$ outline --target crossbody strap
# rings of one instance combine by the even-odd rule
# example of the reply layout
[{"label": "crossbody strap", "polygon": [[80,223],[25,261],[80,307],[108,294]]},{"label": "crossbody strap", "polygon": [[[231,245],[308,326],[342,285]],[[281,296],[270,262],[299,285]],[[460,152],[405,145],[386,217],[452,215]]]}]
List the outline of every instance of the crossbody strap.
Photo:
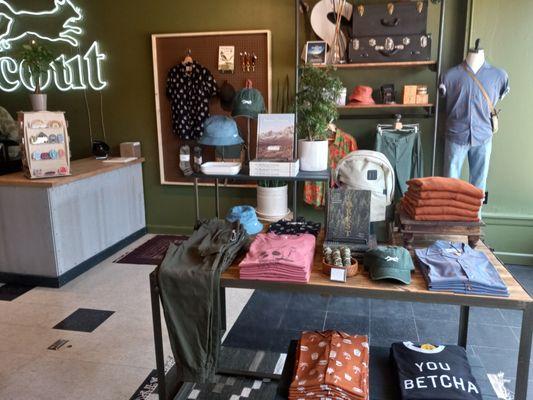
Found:
[{"label": "crossbody strap", "polygon": [[481,90],[483,97],[484,97],[488,104],[490,109],[491,115],[496,115],[497,113],[491,100],[482,84],[474,74],[463,64],[463,67],[468,74],[473,80],[479,88]]}]

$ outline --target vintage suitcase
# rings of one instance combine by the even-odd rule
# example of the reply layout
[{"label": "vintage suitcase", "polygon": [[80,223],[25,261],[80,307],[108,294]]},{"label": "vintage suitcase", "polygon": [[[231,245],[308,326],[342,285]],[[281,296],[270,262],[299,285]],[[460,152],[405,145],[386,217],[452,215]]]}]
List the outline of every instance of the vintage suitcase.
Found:
[{"label": "vintage suitcase", "polygon": [[354,10],[352,21],[353,26],[352,37],[384,35],[426,34],[427,27],[428,1],[414,1],[394,2],[374,4],[359,4]]},{"label": "vintage suitcase", "polygon": [[348,49],[349,63],[393,62],[404,61],[426,61],[430,60],[431,54],[431,39],[430,35],[422,34],[414,35],[376,36],[370,36],[360,37],[352,39]]}]

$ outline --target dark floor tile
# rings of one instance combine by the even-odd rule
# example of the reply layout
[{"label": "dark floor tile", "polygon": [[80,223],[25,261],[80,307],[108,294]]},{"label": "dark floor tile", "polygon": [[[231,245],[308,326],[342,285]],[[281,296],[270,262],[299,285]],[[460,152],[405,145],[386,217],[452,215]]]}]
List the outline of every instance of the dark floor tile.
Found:
[{"label": "dark floor tile", "polygon": [[523,312],[520,310],[513,310],[501,309],[498,311],[500,311],[503,317],[507,324],[508,325],[514,327],[521,327],[522,318]]},{"label": "dark floor tile", "polygon": [[450,305],[430,303],[413,303],[412,306],[415,318],[418,319],[423,319],[443,321],[459,321],[459,306],[454,305]]},{"label": "dark floor tile", "polygon": [[287,308],[297,310],[305,310],[309,309],[325,311],[327,310],[330,297],[329,295],[310,294],[304,293],[293,293],[288,303]]},{"label": "dark floor tile", "polygon": [[497,349],[518,349],[518,341],[509,326],[501,326],[473,323],[469,323],[468,338],[468,343],[475,346],[491,347]]},{"label": "dark floor tile", "polygon": [[399,317],[395,318],[389,317],[371,317],[370,322],[370,342],[372,346],[390,346],[391,343],[401,341],[410,341],[417,342],[418,340],[414,318],[410,317]]},{"label": "dark floor tile", "polygon": [[371,346],[370,351],[370,375],[371,397],[372,400],[381,400],[398,399],[400,398],[399,389],[397,383],[397,378],[390,362],[390,346],[382,347]]},{"label": "dark floor tile", "polygon": [[291,340],[298,340],[301,335],[301,331],[299,330],[280,329],[275,331],[270,337],[268,344],[268,351],[275,352],[286,353],[288,347]]},{"label": "dark floor tile", "polygon": [[516,378],[517,358],[517,351],[496,349],[476,346],[475,351],[478,355],[487,373],[492,374],[503,372],[506,378]]},{"label": "dark floor tile", "polygon": [[247,327],[254,326],[273,329],[279,328],[280,326],[281,319],[286,309],[280,306],[266,306],[260,305],[255,302],[255,304],[247,304],[239,316],[237,321],[241,327]]},{"label": "dark floor tile", "polygon": [[350,334],[368,335],[369,331],[369,317],[343,313],[340,313],[328,311],[326,316],[325,329],[338,330],[346,332]]},{"label": "dark floor tile", "polygon": [[370,310],[372,318],[377,317],[383,317],[404,318],[413,318],[413,310],[411,302],[396,301],[390,300],[372,299],[370,302]]},{"label": "dark floor tile", "polygon": [[273,329],[268,329],[257,327],[245,327],[240,325],[238,320],[237,322],[228,334],[223,343],[226,346],[237,348],[252,349],[268,351],[270,348],[271,336],[276,334],[277,331]]},{"label": "dark floor tile", "polygon": [[[533,400],[533,380],[528,380],[528,389],[527,400]],[[512,378],[511,377],[510,382],[506,383],[505,387],[513,392],[515,392],[516,379]]]},{"label": "dark floor tile", "polygon": [[370,301],[369,299],[349,297],[333,296],[330,301],[328,307],[328,311],[335,312],[344,313],[353,315],[366,316],[370,316]]},{"label": "dark floor tile", "polygon": [[15,299],[24,294],[30,290],[34,288],[34,286],[29,286],[14,284],[8,284],[10,283],[0,286],[0,301],[11,301]]},{"label": "dark floor tile", "polygon": [[281,328],[292,330],[322,330],[323,328],[326,312],[321,310],[307,309],[309,310],[301,310],[287,309],[284,314],[281,321]]},{"label": "dark floor tile", "polygon": [[291,292],[279,291],[275,291],[255,290],[252,296],[248,302],[246,306],[255,307],[265,307],[282,309],[286,308],[291,296]]},{"label": "dark floor tile", "polygon": [[416,319],[416,326],[419,337],[419,341],[422,343],[429,343],[437,345],[440,344],[457,344],[458,334],[458,321],[436,320]]},{"label": "dark floor tile", "polygon": [[92,332],[112,315],[115,311],[110,311],[80,308],[62,321],[55,325],[54,329],[68,330],[73,331],[88,332]]},{"label": "dark floor tile", "polygon": [[503,317],[499,309],[493,308],[471,307],[469,315],[469,321],[476,323],[499,325],[505,326],[509,324],[507,322]]}]

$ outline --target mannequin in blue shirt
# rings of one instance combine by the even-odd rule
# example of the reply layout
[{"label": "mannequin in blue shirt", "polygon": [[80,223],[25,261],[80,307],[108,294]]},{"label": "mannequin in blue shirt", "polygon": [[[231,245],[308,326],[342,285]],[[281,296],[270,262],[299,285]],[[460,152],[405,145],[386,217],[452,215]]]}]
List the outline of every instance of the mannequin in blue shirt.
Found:
[{"label": "mannequin in blue shirt", "polygon": [[471,183],[485,192],[492,146],[492,130],[490,118],[490,108],[480,89],[469,74],[466,69],[470,70],[482,84],[494,105],[509,92],[508,74],[503,70],[490,65],[486,62],[483,49],[479,49],[479,41],[476,41],[476,48],[469,51],[464,62],[457,66],[450,69],[441,77],[440,90],[441,95],[446,97],[446,111],[447,115],[444,160],[444,175],[448,177],[460,178],[464,160],[468,155],[469,170],[470,174],[469,179]]}]

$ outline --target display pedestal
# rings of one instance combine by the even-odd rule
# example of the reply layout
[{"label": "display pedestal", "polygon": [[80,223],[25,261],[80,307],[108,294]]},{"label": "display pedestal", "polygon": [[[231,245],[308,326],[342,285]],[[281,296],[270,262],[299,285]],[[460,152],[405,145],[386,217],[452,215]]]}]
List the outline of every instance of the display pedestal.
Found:
[{"label": "display pedestal", "polygon": [[476,222],[434,221],[417,221],[412,219],[402,210],[398,207],[397,212],[399,216],[399,224],[404,246],[409,251],[413,250],[413,246],[415,235],[441,235],[445,236],[456,235],[467,236],[470,247],[474,248],[483,235],[482,229],[485,225],[482,221]]}]

